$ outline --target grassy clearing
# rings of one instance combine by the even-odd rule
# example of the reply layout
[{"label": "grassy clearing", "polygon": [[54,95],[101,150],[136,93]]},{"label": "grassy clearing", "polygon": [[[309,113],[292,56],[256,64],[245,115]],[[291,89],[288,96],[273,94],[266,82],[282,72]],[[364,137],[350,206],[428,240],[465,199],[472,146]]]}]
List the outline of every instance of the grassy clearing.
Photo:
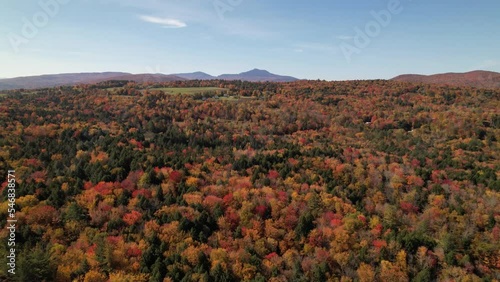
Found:
[{"label": "grassy clearing", "polygon": [[124,88],[122,87],[111,87],[109,88],[104,89],[107,91],[113,91]]},{"label": "grassy clearing", "polygon": [[247,101],[254,100],[258,99],[254,97],[236,96],[230,96],[226,97],[220,97],[219,100],[224,101],[230,101],[234,102],[241,101]]},{"label": "grassy clearing", "polygon": [[[10,93],[10,94],[17,95],[31,95],[38,94],[38,91],[24,91],[26,92],[22,92]],[[4,93],[0,92],[0,97],[4,97],[8,95],[9,95],[9,93]]]},{"label": "grassy clearing", "polygon": [[220,97],[219,100],[226,101],[235,101],[239,100],[239,98],[234,96],[230,96],[226,97]]}]

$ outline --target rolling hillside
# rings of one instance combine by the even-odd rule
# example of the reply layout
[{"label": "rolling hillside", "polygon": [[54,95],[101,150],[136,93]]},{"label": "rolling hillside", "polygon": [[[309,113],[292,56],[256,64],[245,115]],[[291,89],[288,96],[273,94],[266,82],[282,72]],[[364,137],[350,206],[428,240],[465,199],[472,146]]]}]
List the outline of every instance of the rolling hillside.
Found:
[{"label": "rolling hillside", "polygon": [[485,71],[471,71],[473,72],[461,73],[450,73],[431,75],[421,75],[411,74],[401,75],[394,78],[391,80],[397,81],[401,81],[419,83],[439,84],[443,84],[457,86],[468,86],[480,88],[500,88],[500,73]]}]

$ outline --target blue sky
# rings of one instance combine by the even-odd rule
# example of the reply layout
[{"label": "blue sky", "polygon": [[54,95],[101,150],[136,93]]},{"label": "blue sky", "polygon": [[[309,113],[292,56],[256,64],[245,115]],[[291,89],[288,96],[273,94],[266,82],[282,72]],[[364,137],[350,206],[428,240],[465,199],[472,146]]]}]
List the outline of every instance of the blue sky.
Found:
[{"label": "blue sky", "polygon": [[[500,72],[500,0],[467,1],[463,0],[369,0],[349,1],[331,0],[327,1],[241,0],[43,0],[39,1],[23,0],[4,3],[0,12],[0,77],[9,77],[53,73],[107,71],[122,71],[136,73],[173,73],[202,71],[215,75],[226,73],[237,73],[254,68],[266,69],[274,73],[310,79],[342,80],[352,79],[389,78],[404,73],[428,74],[446,72],[462,72],[480,69]],[[382,15],[378,21],[372,12]],[[369,39],[360,43],[363,36]]]}]

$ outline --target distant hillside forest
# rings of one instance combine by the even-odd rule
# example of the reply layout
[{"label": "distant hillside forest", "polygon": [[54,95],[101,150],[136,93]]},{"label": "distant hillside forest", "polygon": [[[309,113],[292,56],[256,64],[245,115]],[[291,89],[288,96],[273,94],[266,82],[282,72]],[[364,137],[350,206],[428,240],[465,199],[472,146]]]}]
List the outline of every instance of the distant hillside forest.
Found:
[{"label": "distant hillside forest", "polygon": [[[346,82],[300,81],[284,83],[258,83],[235,81],[201,81],[197,80],[148,84],[114,81],[97,84],[29,90],[12,90],[0,94],[0,192],[0,281],[13,281],[337,281],[500,281],[500,90],[431,85],[392,81],[356,81]],[[16,275],[8,273],[8,209],[16,209]],[[16,202],[9,207],[8,170],[15,170]]]}]

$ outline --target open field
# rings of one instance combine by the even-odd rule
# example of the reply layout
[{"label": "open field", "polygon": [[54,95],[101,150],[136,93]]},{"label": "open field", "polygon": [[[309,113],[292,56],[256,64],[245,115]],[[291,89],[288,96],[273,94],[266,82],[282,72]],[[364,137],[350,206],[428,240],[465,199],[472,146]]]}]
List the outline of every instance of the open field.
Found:
[{"label": "open field", "polygon": [[[20,93],[22,95],[31,95],[36,94],[39,92],[37,91],[32,91],[28,90]],[[1,92],[0,93],[0,97],[4,97],[8,95],[9,95],[9,93]]]}]

